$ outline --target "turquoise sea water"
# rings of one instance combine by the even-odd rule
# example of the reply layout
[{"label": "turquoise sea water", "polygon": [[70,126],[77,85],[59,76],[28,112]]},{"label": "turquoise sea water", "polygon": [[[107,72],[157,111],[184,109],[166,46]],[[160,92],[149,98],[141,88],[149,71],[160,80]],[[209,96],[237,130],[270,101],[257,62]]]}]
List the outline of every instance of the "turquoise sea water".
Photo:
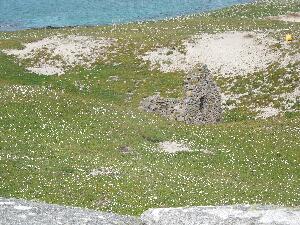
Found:
[{"label": "turquoise sea water", "polygon": [[0,31],[16,30],[23,29],[44,27],[51,26],[58,27],[84,25],[98,25],[119,23],[159,19],[194,13],[207,11],[224,7],[239,3],[245,3],[252,0],[0,0]]}]

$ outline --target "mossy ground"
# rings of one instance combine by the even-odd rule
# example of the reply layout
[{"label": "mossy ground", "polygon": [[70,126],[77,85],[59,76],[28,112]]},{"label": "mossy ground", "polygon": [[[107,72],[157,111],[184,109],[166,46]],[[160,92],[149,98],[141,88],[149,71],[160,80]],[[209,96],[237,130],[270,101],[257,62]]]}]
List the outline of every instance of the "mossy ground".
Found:
[{"label": "mossy ground", "polygon": [[[164,96],[177,97],[182,95],[182,85],[184,76],[181,72],[164,74],[158,71],[150,71],[149,66],[136,57],[158,46],[178,47],[184,39],[192,35],[204,32],[212,33],[229,30],[273,30],[273,36],[278,39],[283,38],[287,31],[299,38],[293,43],[295,52],[299,51],[300,24],[262,19],[266,16],[284,14],[289,11],[300,11],[300,1],[293,1],[289,3],[265,3],[236,6],[207,14],[191,16],[164,21],[128,24],[115,26],[31,30],[8,33],[0,33],[0,49],[22,48],[22,42],[28,42],[54,35],[66,35],[70,34],[117,38],[118,42],[117,47],[113,47],[106,63],[98,61],[92,69],[74,68],[62,76],[39,76],[25,71],[25,67],[28,62],[17,63],[15,59],[0,52],[0,196],[42,200],[51,203],[63,204],[136,215],[151,207],[166,207],[198,205],[240,204],[244,203],[275,204],[291,206],[299,205],[300,117],[298,112],[291,112],[266,120],[254,120],[254,114],[248,108],[271,102],[281,105],[280,99],[272,99],[273,94],[279,95],[294,90],[299,83],[299,63],[283,68],[271,64],[268,70],[235,79],[221,77],[216,80],[223,91],[230,91],[235,94],[249,93],[243,97],[238,107],[224,113],[224,123],[215,125],[197,126],[188,125],[138,111],[138,105],[141,99],[158,91]],[[187,142],[195,152],[172,155],[154,152],[159,142],[171,140]],[[118,171],[118,175],[91,176],[90,171],[105,167]],[[129,154],[124,154],[118,149],[123,146],[130,146],[134,151]],[[108,81],[109,76],[119,76],[119,81]],[[259,87],[261,95],[251,92]],[[293,106],[294,111],[299,110],[299,102]],[[203,149],[210,151],[214,154],[204,154]],[[288,71],[288,78],[284,78]]]}]

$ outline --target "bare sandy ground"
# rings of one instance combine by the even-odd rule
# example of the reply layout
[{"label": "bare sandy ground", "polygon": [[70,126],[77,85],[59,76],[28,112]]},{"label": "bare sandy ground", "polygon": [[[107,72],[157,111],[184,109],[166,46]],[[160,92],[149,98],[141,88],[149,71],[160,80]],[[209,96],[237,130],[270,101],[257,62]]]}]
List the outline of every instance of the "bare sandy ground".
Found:
[{"label": "bare sandy ground", "polygon": [[169,48],[161,48],[148,52],[142,56],[143,61],[150,62],[151,69],[158,69],[163,72],[188,71],[199,63],[205,63],[213,73],[224,76],[233,76],[244,75],[266,69],[270,64],[278,61],[284,64],[292,63],[300,60],[299,55],[290,56],[286,56],[279,50],[272,49],[271,46],[279,42],[270,38],[265,33],[247,32],[241,32],[235,31],[233,32],[229,32],[214,34],[204,34],[197,36],[183,42],[184,52],[177,50],[173,50]]},{"label": "bare sandy ground", "polygon": [[72,68],[78,65],[88,68],[99,58],[104,58],[107,50],[115,41],[111,39],[98,39],[96,40],[91,37],[70,35],[66,37],[58,36],[49,37],[35,42],[25,44],[24,49],[18,50],[5,50],[4,53],[16,56],[19,60],[29,59],[35,63],[31,66],[27,67],[28,70],[37,74],[46,75],[64,74],[67,69]]},{"label": "bare sandy ground", "polygon": [[300,12],[296,12],[298,13],[290,13],[286,15],[275,16],[267,17],[269,19],[274,20],[278,20],[288,22],[300,22]]},{"label": "bare sandy ground", "polygon": [[178,152],[190,152],[191,150],[186,144],[178,142],[172,141],[167,141],[159,143],[159,149],[164,152],[167,153],[174,154]]},{"label": "bare sandy ground", "polygon": [[276,116],[280,113],[280,110],[271,106],[267,106],[269,107],[257,108],[258,116],[257,114],[256,119],[265,119]]},{"label": "bare sandy ground", "polygon": [[[173,49],[167,47],[155,49],[146,53],[141,57],[145,62],[149,62],[152,70],[158,69],[163,72],[171,72],[180,71],[187,72],[193,68],[196,64],[201,63],[206,64],[215,76],[230,77],[234,77],[238,80],[238,76],[245,76],[254,72],[261,71],[266,71],[268,66],[274,63],[279,63],[282,68],[300,61],[300,52],[294,49],[290,49],[292,45],[285,42],[283,37],[281,41],[270,38],[270,31],[264,33],[260,32],[246,32],[234,31],[215,34],[204,34],[192,37],[192,38],[183,42],[183,50]],[[256,119],[263,119],[276,116],[282,112],[295,111],[293,107],[299,99],[299,89],[296,88],[294,92],[275,96],[272,97],[282,99],[282,109],[276,108],[272,105],[267,105],[263,107],[255,107],[254,110],[257,114]],[[237,94],[227,92],[222,94],[222,102],[223,110],[232,110],[238,107],[241,102],[240,99],[249,93]],[[225,103],[229,101],[235,102],[228,105]],[[291,50],[294,54],[285,54]],[[273,47],[279,44],[281,48]],[[261,93],[258,89],[256,94]],[[232,85],[228,83],[228,87]]]}]

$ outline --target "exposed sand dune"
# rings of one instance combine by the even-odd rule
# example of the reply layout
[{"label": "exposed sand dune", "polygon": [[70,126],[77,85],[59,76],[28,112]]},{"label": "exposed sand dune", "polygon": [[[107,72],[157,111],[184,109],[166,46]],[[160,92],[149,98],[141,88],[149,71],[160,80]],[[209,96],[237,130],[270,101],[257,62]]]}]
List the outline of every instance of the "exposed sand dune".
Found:
[{"label": "exposed sand dune", "polygon": [[205,34],[193,37],[183,43],[185,53],[177,50],[173,50],[169,48],[162,48],[151,51],[142,56],[143,60],[150,62],[151,69],[158,69],[164,72],[187,71],[194,67],[198,63],[205,63],[214,74],[219,74],[223,76],[231,76],[244,75],[265,69],[272,63],[279,61],[286,64],[295,62],[300,59],[297,57],[283,56],[281,51],[272,49],[271,46],[279,42],[274,39],[269,38],[267,34],[263,33],[247,32],[240,32],[237,31],[214,34]]},{"label": "exposed sand dune", "polygon": [[298,13],[291,13],[284,15],[275,16],[267,17],[269,19],[274,20],[278,20],[288,22],[300,22],[300,12],[296,12]]},{"label": "exposed sand dune", "polygon": [[78,65],[86,67],[90,67],[98,58],[104,58],[108,47],[110,47],[115,41],[111,39],[96,39],[96,40],[91,37],[85,36],[79,36],[72,35],[65,37],[59,36],[55,36],[47,38],[34,42],[26,44],[23,50],[4,50],[4,53],[16,56],[19,60],[29,59],[34,62],[31,66],[27,67],[28,70],[35,73],[43,75],[53,75],[57,74],[60,75],[64,73],[68,69],[74,67]]}]

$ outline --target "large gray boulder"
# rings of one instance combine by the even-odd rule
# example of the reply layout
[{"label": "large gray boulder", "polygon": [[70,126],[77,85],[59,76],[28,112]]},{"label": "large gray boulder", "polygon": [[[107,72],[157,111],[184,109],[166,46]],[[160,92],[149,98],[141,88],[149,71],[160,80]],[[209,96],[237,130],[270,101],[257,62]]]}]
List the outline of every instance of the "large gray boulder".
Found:
[{"label": "large gray boulder", "polygon": [[152,209],[148,210],[142,214],[140,218],[129,216],[123,216],[111,213],[107,213],[91,210],[79,208],[62,206],[50,204],[21,200],[0,198],[0,225],[259,225],[300,225],[300,208],[287,208],[272,206],[210,206],[183,208],[174,208]]},{"label": "large gray boulder", "polygon": [[126,216],[122,216],[110,213],[106,213],[92,210],[70,207],[40,203],[22,200],[0,198],[0,225],[142,225],[139,219],[134,217]]},{"label": "large gray boulder", "polygon": [[179,208],[173,208],[151,209],[143,213],[141,218],[145,225],[300,225],[300,208],[287,208],[271,206],[241,206],[237,205],[235,206],[201,207]]}]

